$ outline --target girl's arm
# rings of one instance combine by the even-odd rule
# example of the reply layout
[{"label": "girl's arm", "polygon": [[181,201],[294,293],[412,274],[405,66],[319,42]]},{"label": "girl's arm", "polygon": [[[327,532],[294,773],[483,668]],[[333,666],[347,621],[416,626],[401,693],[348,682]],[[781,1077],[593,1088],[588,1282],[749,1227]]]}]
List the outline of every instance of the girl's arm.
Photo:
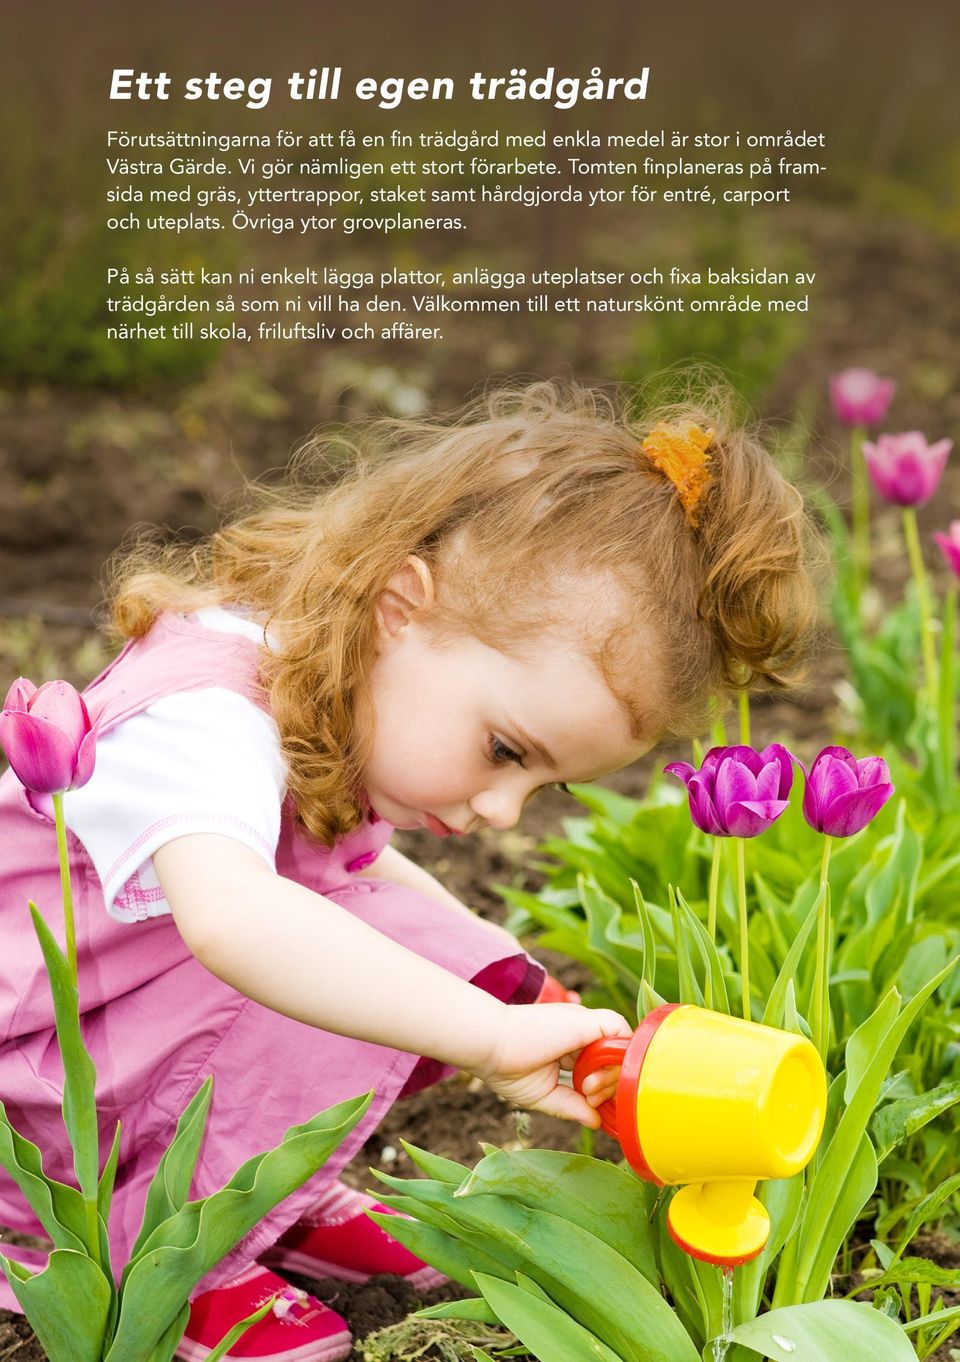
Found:
[{"label": "girl's arm", "polygon": [[516,938],[504,928],[483,918],[458,899],[427,871],[412,861],[391,845],[386,845],[380,853],[376,861],[357,873],[364,877],[381,878],[415,890],[442,903],[453,911],[480,925],[509,944],[518,952],[522,949]]},{"label": "girl's arm", "polygon": [[154,866],[177,925],[190,951],[212,973],[255,1001],[310,1025],[420,1055],[427,1055],[477,1074],[509,1100],[595,1126],[600,1122],[593,1107],[610,1091],[590,1091],[590,1102],[559,1082],[560,1060],[569,1061],[584,1045],[604,1035],[630,1035],[628,1023],[616,1013],[570,1005],[510,1007],[390,939],[328,899],[272,872],[255,852],[230,838],[207,833],[176,838],[154,852]]}]

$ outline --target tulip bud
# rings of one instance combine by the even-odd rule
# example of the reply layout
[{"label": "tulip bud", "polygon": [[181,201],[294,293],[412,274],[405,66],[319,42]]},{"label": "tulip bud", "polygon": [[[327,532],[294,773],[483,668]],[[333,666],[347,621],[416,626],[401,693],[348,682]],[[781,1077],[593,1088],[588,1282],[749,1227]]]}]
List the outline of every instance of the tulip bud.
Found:
[{"label": "tulip bud", "polygon": [[935,531],[933,537],[939,546],[947,563],[955,574],[960,578],[960,520],[951,522],[948,535]]},{"label": "tulip bud", "polygon": [[860,831],[872,820],[894,792],[886,762],[875,756],[859,760],[843,747],[827,746],[817,755],[808,773],[804,767],[805,781],[803,812],[807,823],[817,831],[833,837],[849,837]]},{"label": "tulip bud", "polygon": [[863,449],[871,479],[880,495],[887,501],[900,506],[918,506],[929,500],[938,487],[952,444],[952,440],[944,439],[930,446],[921,432],[913,431],[899,434],[884,434],[879,436],[876,442],[864,442]]},{"label": "tulip bud", "polygon": [[771,744],[760,753],[748,746],[715,747],[706,754],[699,770],[684,762],[669,763],[664,769],[682,780],[687,787],[691,818],[702,831],[717,836],[754,837],[765,831],[786,809],[793,776],[791,754],[781,744]]},{"label": "tulip bud", "polygon": [[0,718],[0,744],[16,776],[27,789],[37,793],[53,794],[77,788],[87,783],[94,770],[96,736],[85,704],[79,693],[67,682],[60,680],[47,682],[38,689],[27,678],[19,678],[9,689]]},{"label": "tulip bud", "polygon": [[884,420],[893,397],[896,385],[893,380],[881,377],[871,370],[864,368],[850,368],[832,376],[830,380],[830,395],[835,414],[841,423],[848,426],[866,426],[877,425]]}]

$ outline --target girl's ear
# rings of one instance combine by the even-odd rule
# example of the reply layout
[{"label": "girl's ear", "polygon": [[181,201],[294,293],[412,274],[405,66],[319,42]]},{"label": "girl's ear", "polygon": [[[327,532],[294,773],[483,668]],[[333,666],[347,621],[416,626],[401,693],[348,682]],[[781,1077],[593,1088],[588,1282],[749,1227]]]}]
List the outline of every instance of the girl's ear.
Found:
[{"label": "girl's ear", "polygon": [[417,613],[428,611],[434,603],[435,597],[432,575],[428,565],[420,558],[411,554],[392,576],[379,596],[375,608],[375,618],[381,638],[398,637]]}]

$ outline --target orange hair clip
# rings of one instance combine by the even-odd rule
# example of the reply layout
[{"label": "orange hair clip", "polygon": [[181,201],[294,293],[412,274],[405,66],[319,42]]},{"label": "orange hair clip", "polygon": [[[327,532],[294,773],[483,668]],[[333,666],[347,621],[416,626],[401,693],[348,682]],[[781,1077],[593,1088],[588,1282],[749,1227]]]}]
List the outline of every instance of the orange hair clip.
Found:
[{"label": "orange hair clip", "polygon": [[650,460],[674,485],[689,522],[694,528],[698,523],[697,508],[712,479],[707,466],[711,462],[707,451],[714,438],[714,430],[704,430],[691,422],[684,428],[667,425],[658,425],[642,440],[641,449]]}]

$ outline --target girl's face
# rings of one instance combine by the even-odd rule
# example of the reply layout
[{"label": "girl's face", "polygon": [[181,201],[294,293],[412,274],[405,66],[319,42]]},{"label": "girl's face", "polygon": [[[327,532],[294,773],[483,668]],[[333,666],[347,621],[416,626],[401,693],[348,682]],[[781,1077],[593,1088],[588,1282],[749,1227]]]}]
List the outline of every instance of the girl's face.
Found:
[{"label": "girl's face", "polygon": [[555,782],[587,782],[637,759],[654,745],[632,736],[627,716],[591,660],[573,644],[545,635],[536,640],[521,660],[468,636],[442,645],[435,641],[416,604],[418,589],[410,577],[401,592],[386,591],[377,610],[381,646],[370,679],[375,731],[363,782],[372,810],[398,828],[426,828],[437,835],[462,834],[487,826],[505,830],[517,822],[524,803],[536,790]]}]

